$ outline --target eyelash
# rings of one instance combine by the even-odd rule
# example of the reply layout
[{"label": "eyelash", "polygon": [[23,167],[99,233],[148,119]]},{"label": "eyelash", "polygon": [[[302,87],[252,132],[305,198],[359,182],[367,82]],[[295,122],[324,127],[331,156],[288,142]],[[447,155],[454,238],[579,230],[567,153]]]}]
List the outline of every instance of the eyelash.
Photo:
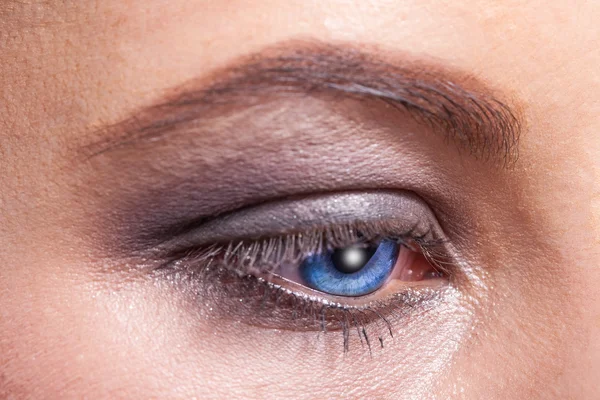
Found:
[{"label": "eyelash", "polygon": [[368,243],[383,240],[393,240],[414,250],[419,250],[442,272],[448,272],[446,266],[446,255],[443,248],[444,240],[433,238],[431,229],[418,235],[414,228],[406,232],[399,233],[393,233],[394,225],[381,221],[367,223],[356,223],[324,227],[302,232],[297,232],[274,237],[260,238],[252,240],[239,240],[180,250],[171,256],[168,261],[160,265],[158,269],[170,269],[184,261],[194,267],[206,265],[213,267],[219,267],[238,272],[240,276],[256,273],[273,273],[282,262],[299,262],[308,255],[360,243]]},{"label": "eyelash", "polygon": [[[299,328],[307,330],[311,326],[317,326],[320,332],[332,331],[338,323],[343,333],[344,352],[349,350],[349,332],[355,328],[362,344],[367,344],[370,352],[372,347],[366,327],[383,323],[386,332],[393,338],[392,323],[377,309],[394,310],[400,307],[412,310],[420,306],[424,309],[440,296],[438,291],[425,289],[397,293],[389,299],[360,306],[352,306],[326,300],[327,295],[309,296],[273,283],[269,279],[284,262],[300,263],[307,255],[360,243],[370,243],[382,240],[393,240],[415,251],[420,251],[442,276],[447,276],[451,273],[443,240],[434,238],[431,230],[417,233],[414,228],[406,232],[395,233],[392,224],[381,221],[367,223],[363,222],[318,228],[303,232],[293,232],[274,237],[259,238],[251,240],[239,240],[199,247],[193,247],[178,251],[157,267],[156,271],[166,271],[188,279],[193,284],[212,282],[221,282],[219,286],[231,298],[237,298],[246,305],[253,303],[258,307],[253,311],[256,315],[265,311],[268,302],[272,305],[272,310],[298,324]],[[382,348],[384,341],[383,335],[378,335]]]}]

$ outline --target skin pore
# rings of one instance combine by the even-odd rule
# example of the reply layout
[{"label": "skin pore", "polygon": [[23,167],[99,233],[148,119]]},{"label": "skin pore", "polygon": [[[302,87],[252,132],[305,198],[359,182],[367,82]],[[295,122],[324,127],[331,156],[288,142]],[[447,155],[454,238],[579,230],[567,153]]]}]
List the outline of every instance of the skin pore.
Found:
[{"label": "skin pore", "polygon": [[[18,2],[10,0],[0,5],[0,372],[0,397],[12,398],[496,398],[597,398],[600,394],[595,373],[600,367],[600,270],[599,155],[600,105],[600,5],[596,3],[489,1],[252,1],[88,1]],[[403,283],[371,296],[382,318],[332,310],[324,315],[330,331],[321,332],[319,319],[290,323],[295,297],[264,294],[264,287],[235,273],[205,273],[195,249],[208,242],[288,235],[314,225],[359,219],[370,229],[406,233],[411,215],[435,234],[449,267],[441,289],[432,284],[429,297]],[[348,315],[365,319],[347,332],[335,324]]]}]

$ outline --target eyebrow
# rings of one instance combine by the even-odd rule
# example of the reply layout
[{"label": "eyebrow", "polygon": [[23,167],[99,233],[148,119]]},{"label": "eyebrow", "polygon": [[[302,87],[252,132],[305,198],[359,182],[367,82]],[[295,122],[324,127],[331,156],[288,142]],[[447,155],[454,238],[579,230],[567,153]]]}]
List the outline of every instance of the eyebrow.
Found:
[{"label": "eyebrow", "polygon": [[236,105],[249,106],[259,104],[266,98],[283,97],[298,93],[310,95],[329,94],[379,101],[442,135],[445,140],[456,144],[477,159],[498,161],[506,167],[518,159],[518,143],[524,125],[515,100],[507,101],[507,95],[491,88],[474,77],[436,63],[417,60],[405,54],[393,54],[365,46],[358,47],[350,45],[295,41],[278,44],[248,56],[241,57],[226,67],[167,91],[163,98],[151,105],[137,111],[122,121],[102,127],[94,133],[103,139],[84,147],[88,158],[143,141],[154,140],[213,116],[217,112],[224,112]]}]

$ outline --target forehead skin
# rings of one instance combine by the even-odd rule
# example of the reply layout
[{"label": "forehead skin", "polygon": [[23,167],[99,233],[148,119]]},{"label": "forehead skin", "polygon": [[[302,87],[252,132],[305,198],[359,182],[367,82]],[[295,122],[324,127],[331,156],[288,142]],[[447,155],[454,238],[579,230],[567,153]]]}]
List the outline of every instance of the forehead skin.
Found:
[{"label": "forehead skin", "polygon": [[[417,390],[433,390],[439,398],[535,398],[597,398],[600,394],[596,380],[600,361],[600,160],[600,3],[592,1],[438,1],[432,0],[298,1],[90,1],[18,2],[10,0],[0,4],[0,276],[0,394],[16,394],[17,398],[66,395],[70,397],[201,397],[228,393],[228,375],[237,376],[239,370],[222,371],[218,352],[207,350],[202,357],[190,358],[165,350],[165,337],[181,335],[186,344],[182,311],[129,301],[125,290],[98,300],[89,294],[93,292],[68,266],[93,264],[79,235],[55,232],[72,224],[70,212],[77,204],[64,205],[59,200],[78,166],[71,155],[80,147],[100,140],[102,126],[120,121],[141,107],[152,104],[170,88],[227,65],[232,60],[284,41],[299,39],[366,44],[444,65],[471,74],[514,99],[521,107],[527,128],[520,139],[520,157],[512,172],[520,181],[513,194],[529,209],[559,263],[538,276],[548,290],[567,294],[548,305],[543,292],[531,294],[531,308],[515,306],[504,292],[498,300],[518,329],[501,328],[484,332],[449,365],[444,365],[434,387],[405,389],[401,380],[378,387],[377,397],[401,398],[400,389],[422,398],[428,395]],[[318,397],[307,383],[294,398]],[[263,396],[255,384],[250,395],[240,386],[236,395]],[[105,322],[117,310],[124,320]],[[151,337],[144,321],[155,321]],[[542,328],[527,321],[547,321]],[[528,241],[516,231],[514,240]],[[329,378],[302,375],[308,380]],[[144,349],[155,349],[150,357]],[[145,371],[137,376],[131,370]]]}]

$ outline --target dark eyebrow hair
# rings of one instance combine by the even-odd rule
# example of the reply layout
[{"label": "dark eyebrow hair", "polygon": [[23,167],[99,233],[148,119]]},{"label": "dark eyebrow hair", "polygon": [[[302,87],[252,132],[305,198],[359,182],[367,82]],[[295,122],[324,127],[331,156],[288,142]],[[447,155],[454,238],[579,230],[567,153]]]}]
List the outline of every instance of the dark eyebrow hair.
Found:
[{"label": "dark eyebrow hair", "polygon": [[293,41],[282,43],[236,60],[228,66],[199,79],[190,81],[166,94],[162,100],[135,113],[124,120],[99,129],[96,134],[104,139],[87,146],[85,152],[89,158],[119,147],[132,145],[141,140],[152,139],[214,115],[213,111],[222,107],[259,104],[264,97],[283,96],[298,92],[311,95],[332,94],[381,101],[445,136],[446,140],[454,142],[478,159],[499,161],[506,166],[516,161],[518,154],[518,143],[523,124],[513,100],[512,108],[502,99],[506,97],[471,76],[434,63],[428,63],[403,55],[381,56],[388,54],[375,48],[371,49],[343,44]]}]

